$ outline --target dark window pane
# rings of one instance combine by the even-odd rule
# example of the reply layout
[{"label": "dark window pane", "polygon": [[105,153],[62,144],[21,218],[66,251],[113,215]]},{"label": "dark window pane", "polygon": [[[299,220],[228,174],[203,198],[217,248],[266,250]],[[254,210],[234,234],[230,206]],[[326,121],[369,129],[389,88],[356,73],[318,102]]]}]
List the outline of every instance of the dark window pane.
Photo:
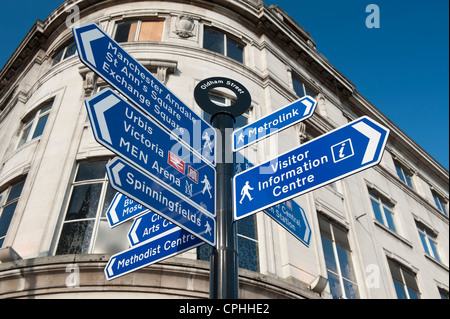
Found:
[{"label": "dark window pane", "polygon": [[224,54],[224,41],[225,37],[224,34],[218,31],[209,28],[205,28],[204,35],[204,40],[203,47],[206,49],[222,54]]},{"label": "dark window pane", "polygon": [[94,221],[69,222],[64,224],[61,236],[56,253],[57,255],[66,254],[85,254],[89,252],[89,247],[93,229]]},{"label": "dark window pane", "polygon": [[255,218],[255,216],[250,216],[250,217],[242,219],[237,222],[237,233],[244,236],[254,239],[256,239]]},{"label": "dark window pane", "polygon": [[240,43],[232,39],[228,38],[227,39],[227,56],[236,60],[239,62],[243,63],[243,52],[244,46]]},{"label": "dark window pane", "polygon": [[75,42],[72,43],[67,46],[66,52],[64,58],[64,59],[70,57],[75,54],[76,50],[76,47]]},{"label": "dark window pane", "polygon": [[343,281],[344,285],[345,292],[347,300],[348,299],[355,299],[359,298],[358,288],[357,285],[356,285],[351,282],[344,279]]},{"label": "dark window pane", "polygon": [[39,119],[35,130],[32,139],[33,139],[42,135],[44,129],[47,121],[48,119],[49,114],[47,114],[39,118]]},{"label": "dark window pane", "polygon": [[4,208],[0,217],[0,237],[6,236],[6,234],[10,225],[16,207],[18,202],[17,201],[9,205]]},{"label": "dark window pane", "polygon": [[10,193],[6,202],[7,203],[19,197],[23,188],[25,181],[25,180],[22,181],[16,184],[11,188]]},{"label": "dark window pane", "polygon": [[204,244],[197,248],[197,259],[200,260],[206,261],[210,261],[211,249],[212,249],[210,245],[208,244]]},{"label": "dark window pane", "polygon": [[134,39],[137,27],[137,22],[135,21],[129,21],[118,24],[117,27],[116,33],[114,39],[118,42],[130,42],[134,41]]},{"label": "dark window pane", "polygon": [[332,245],[332,242],[326,238],[327,237],[322,236],[322,242],[324,254],[327,270],[329,270],[335,273],[338,273],[337,269],[336,262]]},{"label": "dark window pane", "polygon": [[64,47],[63,50],[62,48],[54,58],[53,61],[53,65],[54,65],[60,62],[63,56],[64,52]]},{"label": "dark window pane", "polygon": [[106,217],[106,213],[116,193],[116,192],[111,186],[109,182],[107,188],[107,189],[103,206],[102,211],[101,217]]},{"label": "dark window pane", "polygon": [[94,162],[84,163],[80,164],[76,178],[76,181],[82,181],[89,180],[102,179],[104,178],[106,173],[105,166],[107,163],[107,161],[97,161],[99,162]]},{"label": "dark window pane", "polygon": [[375,214],[376,219],[381,223],[384,224],[384,223],[379,203],[371,199],[371,202],[373,210]]},{"label": "dark window pane", "polygon": [[89,218],[95,218],[99,201],[100,194],[102,186],[101,182],[96,184],[92,184],[76,186],[74,188],[65,220],[73,220]]},{"label": "dark window pane", "polygon": [[337,299],[341,298],[342,295],[341,288],[339,280],[339,277],[329,271],[327,271],[328,279],[328,281],[330,289],[333,299]]},{"label": "dark window pane", "polygon": [[258,271],[257,258],[257,243],[250,240],[242,237],[238,237],[239,267],[254,271]]},{"label": "dark window pane", "polygon": [[293,84],[294,90],[296,93],[298,97],[302,97],[306,95],[305,94],[303,83],[297,79],[298,78],[293,77]]},{"label": "dark window pane", "polygon": [[393,280],[398,300],[399,299],[407,299],[407,298],[404,287],[401,283],[395,280]]}]

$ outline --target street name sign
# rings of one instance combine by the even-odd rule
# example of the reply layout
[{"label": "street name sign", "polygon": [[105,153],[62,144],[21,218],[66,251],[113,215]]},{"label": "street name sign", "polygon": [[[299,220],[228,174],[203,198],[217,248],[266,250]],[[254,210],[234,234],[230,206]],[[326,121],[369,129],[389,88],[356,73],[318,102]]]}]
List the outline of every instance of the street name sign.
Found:
[{"label": "street name sign", "polygon": [[117,193],[114,197],[106,213],[107,220],[111,228],[115,227],[127,221],[148,211],[148,209],[142,205],[128,198],[121,193]]},{"label": "street name sign", "polygon": [[330,183],[361,171],[378,164],[381,160],[388,137],[390,131],[369,118],[364,116],[344,126],[319,137],[270,161],[254,167],[233,177],[234,209],[234,218],[237,220]]},{"label": "street name sign", "polygon": [[187,106],[164,85],[157,80],[147,69],[138,62],[94,23],[89,23],[73,28],[73,33],[80,60],[132,102],[136,104],[140,109],[153,118],[166,129],[194,150],[206,160],[215,165],[215,130],[205,121]]},{"label": "street name sign", "polygon": [[198,238],[181,228],[177,227],[171,232],[163,236],[121,252],[112,256],[108,262],[104,270],[107,280],[111,280],[126,274],[137,270],[189,250],[203,244],[202,240]]},{"label": "street name sign", "polygon": [[147,213],[135,219],[133,223],[127,236],[131,246],[135,246],[139,244],[153,239],[160,236],[165,233],[179,227],[157,214],[152,212]]},{"label": "street name sign", "polygon": [[106,169],[111,186],[116,190],[160,215],[211,245],[215,247],[216,241],[216,225],[215,218],[210,214],[194,205],[189,201],[185,201],[181,196],[169,189],[162,183],[156,179],[152,178],[137,168],[120,158],[117,157],[107,164]]},{"label": "street name sign", "polygon": [[312,116],[315,110],[317,103],[315,99],[309,96],[306,96],[280,109],[254,122],[234,131],[232,136],[233,146],[233,151],[235,152],[260,140],[300,122]]},{"label": "street name sign", "polygon": [[124,100],[110,89],[105,89],[85,101],[86,106],[95,138],[98,142],[120,156],[181,194],[184,199],[192,201],[213,215],[215,214],[216,173],[214,167],[210,165],[156,124],[149,118],[135,107]]}]

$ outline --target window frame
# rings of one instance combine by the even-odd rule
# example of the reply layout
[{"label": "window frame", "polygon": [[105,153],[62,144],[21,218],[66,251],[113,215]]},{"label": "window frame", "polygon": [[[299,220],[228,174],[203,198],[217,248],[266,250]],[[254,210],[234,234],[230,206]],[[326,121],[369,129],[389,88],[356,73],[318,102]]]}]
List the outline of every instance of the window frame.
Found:
[{"label": "window frame", "polygon": [[[388,258],[388,264],[396,295],[397,295],[397,299],[405,299],[405,298],[400,298],[398,289],[403,288],[403,292],[405,297],[407,299],[411,299],[411,291],[417,293],[417,298],[412,298],[415,299],[421,299],[421,294],[418,285],[417,278],[417,274],[403,266],[403,265],[399,263],[394,260]],[[393,272],[393,267],[398,267],[398,273],[400,277],[401,282],[393,277],[395,276]],[[414,280],[415,287],[408,286],[408,282],[411,284],[411,278],[408,280],[406,279],[406,275],[411,276]],[[397,282],[400,286],[396,285]]]},{"label": "window frame", "polygon": [[[105,169],[102,177],[77,180],[81,165],[87,165],[95,163],[103,163],[106,165],[110,159],[100,158],[94,158],[92,159],[80,161],[76,163],[76,168],[70,186],[67,202],[64,206],[63,214],[61,224],[55,238],[54,256],[74,253],[65,250],[63,239],[64,228],[67,224],[72,223],[88,222],[93,221],[91,234],[89,240],[89,247],[84,251],[83,243],[80,246],[80,251],[74,252],[78,254],[107,253],[115,253],[119,251],[104,251],[96,245],[100,245],[104,243],[98,241],[102,225],[108,224],[106,213],[111,201],[116,193],[110,185]],[[67,217],[71,206],[75,188],[90,185],[96,185],[101,183],[100,195],[94,199],[99,201],[92,217],[87,216],[82,218],[71,219]],[[117,237],[114,233],[116,231],[121,232],[129,230],[132,220],[123,224],[111,230],[108,225],[108,236],[112,238]],[[123,250],[128,249],[129,245],[125,240]],[[122,234],[121,239],[126,238],[126,234]]]},{"label": "window frame", "polygon": [[[129,19],[125,20],[115,22],[114,30],[113,35],[114,33],[113,39],[119,43],[123,43],[144,42],[162,42],[163,40],[164,33],[165,27],[165,20],[163,19]],[[142,24],[148,22],[158,22],[162,24],[161,36],[160,40],[139,40],[141,33],[142,28]],[[136,22],[136,29],[134,32],[134,36],[132,41],[125,41],[119,42],[116,38],[119,25],[125,23],[133,23]],[[128,39],[130,36],[130,34],[128,34]]]},{"label": "window frame", "polygon": [[[222,55],[240,63],[245,64],[245,50],[246,46],[239,38],[228,33],[220,29],[211,26],[205,25],[203,29],[203,39],[202,48]],[[207,38],[207,30],[211,30],[223,36],[223,41],[222,45],[223,49],[223,53],[217,50],[212,49],[211,46],[207,46],[205,42]],[[233,42],[242,47],[243,48],[239,49],[242,54],[238,60],[236,57],[232,56],[228,46],[229,42]]]},{"label": "window frame", "polygon": [[449,202],[445,203],[443,198],[434,191],[432,191],[432,195],[435,203],[436,208],[442,213],[448,216],[448,212],[446,207],[448,203]]},{"label": "window frame", "polygon": [[419,236],[423,246],[425,253],[429,256],[435,259],[436,261],[441,262],[438,245],[437,236],[430,229],[423,225],[419,223],[416,223],[417,228]]},{"label": "window frame", "polygon": [[[299,76],[293,72],[291,72],[292,88],[296,94],[298,98],[301,98],[308,95],[314,98],[315,98],[316,94],[307,86],[305,85],[300,76]],[[296,89],[301,86],[302,90],[302,95],[298,94],[301,93]]]},{"label": "window frame", "polygon": [[394,161],[394,163],[397,175],[401,181],[412,189],[414,189],[413,182],[412,183],[413,178],[413,174],[407,169],[402,165],[396,161]]},{"label": "window frame", "polygon": [[[38,109],[25,123],[21,129],[20,137],[17,143],[17,149],[31,141],[37,138],[41,137],[44,132],[46,126],[52,109],[53,109],[53,99],[42,104]],[[44,117],[45,119],[44,125],[42,128],[39,135],[35,135],[37,131],[39,124]]]},{"label": "window frame", "polygon": [[[342,227],[328,218],[320,214],[318,214],[320,232],[322,244],[322,249],[327,269],[327,276],[331,275],[338,278],[339,283],[340,295],[338,298],[348,299],[346,288],[346,283],[352,284],[352,287],[357,287],[353,291],[356,299],[360,299],[359,286],[356,281],[356,270],[354,266],[351,249],[348,236],[348,230]],[[328,265],[331,260],[327,260],[326,247],[324,242],[326,240],[331,243],[333,264],[334,264],[335,270],[329,269]],[[337,243],[342,241],[342,238],[337,239],[336,229],[345,234],[346,243]],[[344,275],[341,265],[349,266],[349,274]],[[330,283],[330,278],[328,278],[330,291],[335,299],[336,299]],[[341,253],[343,249],[346,254],[346,259]],[[345,265],[343,263],[347,261]],[[350,274],[351,278],[348,277]],[[327,227],[327,229],[323,228]]]},{"label": "window frame", "polygon": [[[390,202],[377,193],[370,189],[369,190],[369,198],[373,213],[375,215],[375,219],[380,223],[395,233],[398,234],[395,215],[395,205]],[[374,208],[374,203],[378,204],[378,210],[381,214],[381,221],[378,217],[378,215]],[[390,215],[391,219],[393,228],[391,227],[388,219],[386,214],[386,210]]]},{"label": "window frame", "polygon": [[[14,183],[10,183],[9,186],[4,189],[0,192],[0,231],[3,227],[5,230],[5,234],[2,236],[0,232],[0,248],[2,247],[6,238],[8,234],[8,231],[15,214],[17,206],[19,201],[26,181],[26,177],[24,177]],[[7,207],[11,207],[12,205],[16,205],[12,211],[9,220],[7,223],[6,227],[1,225],[4,212]],[[20,193],[14,194],[13,191],[16,187],[20,187]],[[13,193],[15,197],[10,199],[11,193]]]},{"label": "window frame", "polygon": [[[72,39],[72,40],[61,48],[56,51],[57,53],[53,56],[52,67],[58,64],[75,55],[77,51],[76,42]],[[70,53],[70,55],[66,55],[69,49],[70,48],[74,49],[73,53]]]}]

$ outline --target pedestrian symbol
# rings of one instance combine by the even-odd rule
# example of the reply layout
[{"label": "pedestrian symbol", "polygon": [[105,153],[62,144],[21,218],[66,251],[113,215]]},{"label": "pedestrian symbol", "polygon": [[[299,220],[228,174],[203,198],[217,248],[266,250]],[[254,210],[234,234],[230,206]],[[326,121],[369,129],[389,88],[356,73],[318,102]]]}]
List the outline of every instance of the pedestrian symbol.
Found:
[{"label": "pedestrian symbol", "polygon": [[246,195],[248,197],[251,202],[253,199],[250,194],[249,191],[249,190],[253,190],[249,184],[248,180],[243,187],[241,191],[242,198],[241,199],[239,203],[242,204],[242,202]]},{"label": "pedestrian symbol", "polygon": [[203,184],[205,184],[205,185],[202,191],[202,195],[203,193],[204,195],[207,190],[210,196],[211,199],[212,197],[212,195],[210,191],[212,187],[206,175],[204,175],[204,179],[200,182]]}]

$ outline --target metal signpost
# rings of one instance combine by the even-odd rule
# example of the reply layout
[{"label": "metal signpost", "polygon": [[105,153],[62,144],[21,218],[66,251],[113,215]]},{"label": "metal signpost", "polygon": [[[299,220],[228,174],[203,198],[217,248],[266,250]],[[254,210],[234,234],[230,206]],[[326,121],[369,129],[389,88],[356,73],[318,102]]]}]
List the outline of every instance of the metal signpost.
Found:
[{"label": "metal signpost", "polygon": [[147,69],[138,62],[118,44],[112,39],[95,23],[89,23],[72,29],[80,60],[127,98],[134,103],[143,111],[154,119],[181,141],[190,147],[206,160],[215,165],[215,133],[214,129],[155,78]]},{"label": "metal signpost", "polygon": [[362,117],[344,126],[317,138],[272,160],[252,168],[235,176],[233,180],[234,194],[234,219],[240,219],[262,210],[330,183],[378,164],[381,159],[389,133],[389,130],[367,117]]},{"label": "metal signpost", "polygon": [[181,144],[141,112],[129,103],[124,101],[110,89],[106,89],[85,101],[94,135],[97,141],[115,153],[165,184],[178,193],[186,200],[190,200],[215,216],[215,202],[216,176],[215,169],[186,147]]}]

